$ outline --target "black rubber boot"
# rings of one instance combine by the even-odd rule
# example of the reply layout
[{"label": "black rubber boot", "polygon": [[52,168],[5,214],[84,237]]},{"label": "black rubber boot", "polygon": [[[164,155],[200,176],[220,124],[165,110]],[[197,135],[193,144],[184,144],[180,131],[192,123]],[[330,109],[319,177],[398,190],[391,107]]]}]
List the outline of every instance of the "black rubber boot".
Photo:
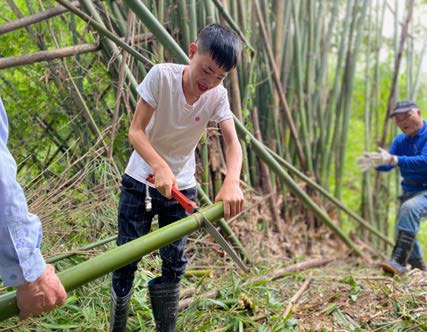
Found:
[{"label": "black rubber boot", "polygon": [[410,252],[411,254],[413,244],[415,239],[415,235],[404,231],[399,231],[395,246],[393,250],[391,259],[381,263],[380,264],[384,271],[390,272],[394,274],[404,274],[408,271],[406,269],[406,265]]},{"label": "black rubber boot", "polygon": [[421,257],[420,258],[410,259],[408,260],[408,264],[410,264],[412,268],[413,269],[418,268],[418,269],[423,271],[427,271],[427,268],[425,263]]},{"label": "black rubber boot", "polygon": [[126,331],[127,320],[128,316],[129,306],[132,293],[131,289],[126,296],[121,297],[117,296],[113,288],[112,287],[111,296],[110,322],[109,332],[122,332]]},{"label": "black rubber boot", "polygon": [[153,314],[155,319],[156,327],[157,331],[162,332],[176,332],[176,324],[178,313],[178,307],[180,290],[180,286],[179,282],[173,283],[161,283],[161,277],[157,277],[149,281],[148,286]]}]

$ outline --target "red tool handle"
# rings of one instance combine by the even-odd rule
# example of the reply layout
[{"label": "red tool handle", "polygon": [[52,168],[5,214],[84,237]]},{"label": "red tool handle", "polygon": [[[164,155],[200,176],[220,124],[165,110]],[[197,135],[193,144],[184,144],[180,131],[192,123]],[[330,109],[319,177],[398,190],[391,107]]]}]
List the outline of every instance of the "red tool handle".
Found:
[{"label": "red tool handle", "polygon": [[[177,187],[173,185],[172,188],[172,195],[174,199],[178,201],[181,206],[189,213],[191,214],[195,212],[195,209],[197,209],[197,204],[193,201],[189,199],[183,194],[179,191]],[[149,174],[146,180],[153,184],[155,183],[154,175],[153,174]]]}]

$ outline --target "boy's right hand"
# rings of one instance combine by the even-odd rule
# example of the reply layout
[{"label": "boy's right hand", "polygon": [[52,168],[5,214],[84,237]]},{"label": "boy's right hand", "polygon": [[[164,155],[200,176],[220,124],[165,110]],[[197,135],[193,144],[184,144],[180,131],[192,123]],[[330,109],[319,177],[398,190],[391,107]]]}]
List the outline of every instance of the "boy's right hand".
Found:
[{"label": "boy's right hand", "polygon": [[174,185],[177,187],[176,179],[169,167],[167,167],[160,170],[155,170],[155,174],[154,172],[155,178],[155,188],[165,197],[169,199],[172,199],[172,186]]}]

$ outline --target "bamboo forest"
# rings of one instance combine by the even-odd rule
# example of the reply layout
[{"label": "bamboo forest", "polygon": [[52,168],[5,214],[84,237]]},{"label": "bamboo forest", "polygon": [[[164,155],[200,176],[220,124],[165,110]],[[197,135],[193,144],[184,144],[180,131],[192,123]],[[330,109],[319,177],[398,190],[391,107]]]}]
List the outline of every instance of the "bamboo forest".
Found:
[{"label": "bamboo forest", "polygon": [[[427,0],[0,0],[0,98],[6,113],[0,115],[1,158],[0,179],[0,252],[0,331],[427,331],[427,272],[423,257],[427,258],[427,226],[423,219],[427,206],[427,144],[423,118],[427,118]],[[198,80],[199,99],[214,91],[225,91],[229,102],[227,121],[212,115],[191,153],[195,166],[196,193],[192,201],[171,185],[164,193],[151,155],[163,157],[150,140],[152,119],[163,114],[146,99],[151,69],[167,63],[183,69],[182,84],[173,85],[171,114],[179,111],[179,92],[196,113],[199,102],[190,103],[186,84],[203,58],[215,74],[218,86],[207,92]],[[24,284],[8,283],[9,247],[18,248],[21,240],[13,240],[13,229],[27,234],[28,223],[18,221],[7,202],[15,198],[7,183],[19,183],[30,214],[39,217],[43,235],[36,248],[47,264],[52,264],[67,294],[65,303],[22,320],[21,290],[40,279],[24,280]],[[123,243],[119,208],[131,191],[128,180],[141,186],[137,204],[143,204],[144,217],[155,210],[155,194],[183,212],[165,225],[160,209],[149,230]],[[222,27],[243,46],[236,66],[229,70],[212,53],[203,53],[201,31],[208,26]],[[167,249],[186,238],[183,270],[178,281],[166,282]],[[143,165],[151,164],[155,177],[152,184],[136,179],[128,172],[135,153]],[[116,272],[139,262],[126,297],[115,290]],[[245,200],[234,214],[224,195],[231,185]],[[167,285],[174,285],[174,300],[156,298],[156,286],[170,296]],[[16,182],[6,166],[6,160],[16,161]],[[407,153],[397,144],[409,144],[415,152]],[[241,172],[236,174],[232,160],[241,161]],[[13,257],[13,263],[23,269],[25,264]],[[184,144],[170,140],[165,145]],[[160,97],[167,93],[161,85]],[[239,153],[230,153],[235,145]]]}]

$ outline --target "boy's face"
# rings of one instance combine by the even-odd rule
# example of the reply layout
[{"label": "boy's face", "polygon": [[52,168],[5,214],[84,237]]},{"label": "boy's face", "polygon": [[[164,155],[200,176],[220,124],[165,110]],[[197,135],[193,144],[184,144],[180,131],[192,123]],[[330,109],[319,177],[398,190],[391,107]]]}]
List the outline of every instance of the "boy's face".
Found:
[{"label": "boy's face", "polygon": [[207,91],[217,86],[221,83],[228,73],[213,60],[209,52],[201,53],[198,50],[198,46],[195,42],[190,45],[189,56],[191,60],[189,67],[189,84],[191,91],[189,91],[191,94],[198,97]]}]

